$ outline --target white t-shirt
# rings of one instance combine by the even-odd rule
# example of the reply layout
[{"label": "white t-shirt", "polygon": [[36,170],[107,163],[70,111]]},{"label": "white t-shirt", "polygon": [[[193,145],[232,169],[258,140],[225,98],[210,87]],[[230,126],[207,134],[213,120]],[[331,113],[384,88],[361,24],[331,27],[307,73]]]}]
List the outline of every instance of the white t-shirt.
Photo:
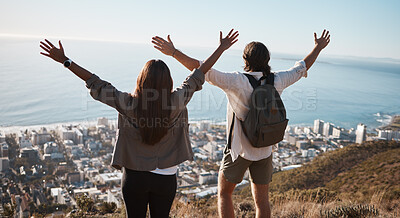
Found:
[{"label": "white t-shirt", "polygon": [[177,173],[178,166],[176,165],[168,168],[161,169],[157,168],[155,170],[151,171],[150,172],[162,175],[173,175]]},{"label": "white t-shirt", "polygon": [[[232,161],[235,161],[239,155],[243,158],[252,161],[256,161],[267,158],[271,155],[272,150],[272,146],[257,148],[253,147],[247,138],[243,133],[240,120],[244,120],[248,113],[249,109],[248,103],[253,90],[253,88],[247,78],[243,73],[236,72],[230,73],[222,72],[211,68],[207,73],[205,78],[207,82],[220,88],[226,93],[228,101],[227,110],[228,115],[234,111],[236,116],[235,119],[231,149]],[[285,71],[272,72],[275,74],[274,81],[274,86],[281,95],[283,90],[297,81],[302,77],[307,77],[307,70],[304,60],[295,63],[293,67]],[[248,74],[255,76],[256,79],[260,79],[264,73],[261,72],[248,72]]]}]

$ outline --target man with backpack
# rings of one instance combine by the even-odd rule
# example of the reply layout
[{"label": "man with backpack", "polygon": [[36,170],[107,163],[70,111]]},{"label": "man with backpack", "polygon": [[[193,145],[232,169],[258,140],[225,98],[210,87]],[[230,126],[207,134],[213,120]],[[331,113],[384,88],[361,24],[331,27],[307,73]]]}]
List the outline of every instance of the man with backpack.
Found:
[{"label": "man with backpack", "polygon": [[[272,145],[282,140],[287,123],[285,110],[279,96],[283,90],[297,81],[302,77],[307,77],[307,71],[313,64],[321,51],[327,46],[330,41],[329,31],[324,30],[320,38],[314,33],[315,46],[311,53],[288,70],[284,71],[271,72],[269,64],[270,54],[265,45],[260,42],[252,42],[245,46],[243,56],[246,74],[237,72],[227,73],[212,69],[206,74],[206,81],[222,89],[226,94],[228,99],[227,110],[227,135],[228,141],[220,168],[218,183],[218,210],[220,217],[234,217],[234,209],[232,199],[232,194],[236,184],[241,182],[247,169],[249,168],[252,193],[256,208],[256,217],[271,217],[268,193],[268,185],[272,178],[273,169],[272,164]],[[173,57],[190,70],[194,69],[199,66],[201,62],[186,55],[175,48],[169,36],[167,41],[157,36],[153,38],[154,47],[163,53]]]}]

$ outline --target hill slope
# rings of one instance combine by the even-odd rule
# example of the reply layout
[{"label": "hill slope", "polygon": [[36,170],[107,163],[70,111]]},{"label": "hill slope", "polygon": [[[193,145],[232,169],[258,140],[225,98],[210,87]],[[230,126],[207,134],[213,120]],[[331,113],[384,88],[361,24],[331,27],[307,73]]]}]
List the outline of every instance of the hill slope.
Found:
[{"label": "hill slope", "polygon": [[[382,191],[382,197],[389,200],[400,199],[400,148],[394,149],[380,153],[365,161],[348,171],[340,174],[335,178],[325,185],[327,189],[336,191],[343,196],[348,195],[353,195],[369,197],[373,195],[378,191]],[[348,199],[351,196],[347,196]]]},{"label": "hill slope", "polygon": [[[395,217],[399,213],[400,199],[400,142],[367,142],[360,145],[351,145],[344,148],[329,152],[319,156],[305,166],[287,171],[275,173],[270,188],[270,197],[273,217],[363,217],[381,215],[385,217]],[[171,211],[170,217],[218,217],[217,210],[217,196],[202,199],[186,204],[176,199]],[[241,190],[235,192],[233,196],[236,217],[255,217],[255,209],[249,185]]]},{"label": "hill slope", "polygon": [[[367,142],[360,145],[351,145],[344,148],[323,154],[317,157],[311,162],[302,167],[287,171],[279,172],[274,174],[273,179],[270,185],[270,191],[282,193],[292,189],[311,189],[319,187],[324,187],[332,180],[346,172],[356,167],[360,164],[369,159],[371,159],[371,163],[366,165],[362,170],[365,175],[376,175],[376,179],[386,175],[390,172],[384,172],[379,169],[387,164],[391,164],[393,163],[380,164],[379,161],[387,161],[384,157],[391,152],[386,153],[387,151],[398,152],[398,148],[400,148],[400,143],[392,141],[390,142],[381,141],[377,142]],[[372,160],[371,158],[380,153],[385,153],[378,157],[378,160]],[[329,187],[339,191],[339,187],[332,184]],[[372,162],[378,164],[372,168],[367,168],[367,166],[371,166]],[[387,185],[391,182],[396,183],[389,179]],[[382,175],[377,175],[382,172]],[[349,179],[347,182],[351,182]],[[338,184],[338,182],[333,183]]]}]

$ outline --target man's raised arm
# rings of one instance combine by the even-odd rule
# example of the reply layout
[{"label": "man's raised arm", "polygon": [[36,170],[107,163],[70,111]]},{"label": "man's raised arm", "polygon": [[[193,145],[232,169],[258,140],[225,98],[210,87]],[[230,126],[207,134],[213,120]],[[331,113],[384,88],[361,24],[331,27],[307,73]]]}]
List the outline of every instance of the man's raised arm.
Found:
[{"label": "man's raised arm", "polygon": [[330,36],[329,31],[324,30],[320,38],[317,38],[317,34],[314,32],[315,47],[314,48],[311,53],[304,58],[304,61],[306,65],[307,69],[307,70],[313,65],[319,54],[329,43],[330,41]]},{"label": "man's raised arm", "polygon": [[188,69],[191,71],[199,67],[200,65],[198,60],[190,57],[175,48],[173,43],[170,38],[170,35],[167,36],[167,41],[162,38],[158,36],[153,37],[152,40],[153,45],[154,43],[154,48],[158,49],[159,51],[168,56],[171,56],[177,60]]}]

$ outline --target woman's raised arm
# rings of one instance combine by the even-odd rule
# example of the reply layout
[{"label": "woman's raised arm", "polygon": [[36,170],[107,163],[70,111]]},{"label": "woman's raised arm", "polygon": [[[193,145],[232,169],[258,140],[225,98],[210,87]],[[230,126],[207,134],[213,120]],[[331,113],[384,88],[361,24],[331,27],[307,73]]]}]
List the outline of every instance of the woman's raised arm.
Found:
[{"label": "woman's raised arm", "polygon": [[73,62],[65,55],[63,46],[59,40],[59,48],[57,48],[49,41],[45,38],[45,42],[41,41],[39,46],[45,51],[40,53],[41,54],[50,58],[57,62],[64,64],[64,66],[74,73],[77,76],[86,82],[86,85],[89,90],[91,95],[94,99],[99,101],[116,109],[120,113],[128,116],[133,117],[133,110],[137,105],[136,99],[132,97],[130,93],[122,92],[117,89],[110,83],[102,80],[97,76]]},{"label": "woman's raised arm", "polygon": [[168,35],[166,40],[158,36],[153,37],[152,40],[153,45],[154,43],[154,48],[155,48],[164,54],[168,56],[170,56],[174,58],[184,66],[191,71],[199,67],[199,62],[198,60],[188,56],[181,51],[175,48],[175,47],[170,37],[170,35]]},{"label": "woman's raised arm", "polygon": [[[176,49],[169,35],[168,35],[166,40],[158,36],[152,37],[152,42],[155,48],[164,54],[168,56],[172,56],[188,69],[191,71],[195,69],[200,67],[199,60],[193,58],[188,56],[181,51]],[[223,52],[236,42],[239,34],[238,31],[234,32],[233,28],[226,37],[222,39],[222,32],[220,32],[220,44],[216,51],[206,60],[208,60],[207,65],[205,61],[201,70],[205,73],[212,67]],[[208,68],[205,72],[203,71]],[[213,63],[210,65],[211,61]]]},{"label": "woman's raised arm", "polygon": [[41,41],[40,42],[40,47],[46,52],[41,52],[39,53],[43,55],[49,57],[55,61],[61,63],[76,75],[80,78],[85,81],[86,81],[93,75],[89,71],[81,67],[77,64],[73,62],[65,55],[63,46],[62,45],[61,41],[59,41],[59,47],[61,48],[56,48],[51,42],[46,39],[45,38],[45,42]]}]

